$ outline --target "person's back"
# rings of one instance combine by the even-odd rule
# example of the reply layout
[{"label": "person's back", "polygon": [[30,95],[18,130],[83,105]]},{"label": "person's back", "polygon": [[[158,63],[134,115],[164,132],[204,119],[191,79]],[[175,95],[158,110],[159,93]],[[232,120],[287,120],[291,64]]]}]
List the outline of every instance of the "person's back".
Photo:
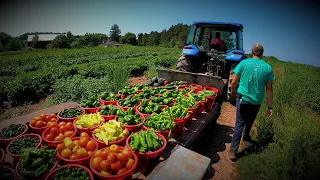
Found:
[{"label": "person's back", "polygon": [[234,70],[236,74],[239,74],[240,78],[239,88],[238,89],[238,93],[242,94],[243,100],[244,100],[252,104],[257,104],[255,105],[261,104],[262,101],[265,93],[265,88],[266,84],[269,80],[273,80],[274,76],[273,77],[272,67],[267,63],[263,60],[258,58],[251,58],[249,59],[243,60],[243,61],[239,63],[236,69]]},{"label": "person's back", "polygon": [[227,48],[223,40],[220,39],[221,35],[220,32],[216,32],[216,36],[214,40],[213,38],[210,45],[211,48],[222,51],[226,51],[227,49]]}]

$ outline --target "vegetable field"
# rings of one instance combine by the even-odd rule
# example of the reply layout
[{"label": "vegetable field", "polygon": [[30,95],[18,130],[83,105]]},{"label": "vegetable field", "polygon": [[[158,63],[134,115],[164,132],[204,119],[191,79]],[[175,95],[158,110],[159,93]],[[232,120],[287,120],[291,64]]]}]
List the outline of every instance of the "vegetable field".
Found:
[{"label": "vegetable field", "polygon": [[168,67],[175,63],[180,51],[179,49],[173,49],[157,47],[138,47],[125,46],[117,48],[107,48],[103,47],[76,49],[44,50],[27,51],[0,53],[0,100],[2,109],[31,102],[35,102],[39,99],[55,92],[55,99],[57,102],[76,101],[82,100],[105,89],[115,92],[126,85],[128,77],[141,75],[152,67],[161,66]]}]

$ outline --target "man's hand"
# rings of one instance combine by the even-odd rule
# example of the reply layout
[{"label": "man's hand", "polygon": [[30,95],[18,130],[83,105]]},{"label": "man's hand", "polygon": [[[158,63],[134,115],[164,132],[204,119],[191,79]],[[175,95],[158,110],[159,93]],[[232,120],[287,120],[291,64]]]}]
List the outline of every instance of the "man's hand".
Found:
[{"label": "man's hand", "polygon": [[270,118],[271,117],[273,113],[272,109],[268,109],[266,115],[267,113],[267,117]]}]

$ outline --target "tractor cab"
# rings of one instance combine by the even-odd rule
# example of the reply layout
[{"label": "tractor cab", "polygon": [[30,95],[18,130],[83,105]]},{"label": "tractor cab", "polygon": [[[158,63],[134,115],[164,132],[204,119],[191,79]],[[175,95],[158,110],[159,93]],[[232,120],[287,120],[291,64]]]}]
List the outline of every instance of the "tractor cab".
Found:
[{"label": "tractor cab", "polygon": [[230,71],[237,64],[242,60],[246,58],[243,49],[243,40],[242,36],[243,28],[242,24],[237,23],[215,22],[194,22],[191,26],[190,31],[185,42],[183,50],[182,57],[179,58],[179,62],[177,66],[177,69],[189,72],[199,73],[203,73],[208,75],[219,76],[225,79],[229,77]]}]

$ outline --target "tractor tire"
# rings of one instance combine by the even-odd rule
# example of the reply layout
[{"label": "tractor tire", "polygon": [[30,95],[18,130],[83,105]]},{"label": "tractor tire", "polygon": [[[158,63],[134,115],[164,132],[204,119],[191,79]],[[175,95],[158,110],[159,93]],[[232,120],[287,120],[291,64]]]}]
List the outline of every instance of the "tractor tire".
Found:
[{"label": "tractor tire", "polygon": [[191,64],[191,58],[188,57],[184,55],[181,55],[178,60],[178,62],[176,68],[178,70],[186,72],[191,72],[192,69],[190,68],[192,67]]},{"label": "tractor tire", "polygon": [[[230,72],[228,80],[228,84],[227,95],[227,101],[228,101],[232,104],[236,103],[235,102],[235,100],[233,100],[230,98],[231,90],[231,85],[234,75],[234,70],[239,63],[232,63],[231,65]],[[239,84],[238,84],[236,89],[238,88]]]}]

